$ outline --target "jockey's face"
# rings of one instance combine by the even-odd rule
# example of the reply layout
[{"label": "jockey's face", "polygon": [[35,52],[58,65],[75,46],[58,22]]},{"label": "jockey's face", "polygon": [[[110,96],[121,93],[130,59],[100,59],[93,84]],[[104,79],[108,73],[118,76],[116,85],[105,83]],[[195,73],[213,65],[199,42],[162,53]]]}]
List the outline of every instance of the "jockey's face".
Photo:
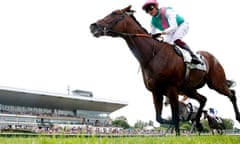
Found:
[{"label": "jockey's face", "polygon": [[147,10],[146,8],[146,12],[150,14],[152,16],[156,16],[158,11],[157,7],[153,6],[149,7]]},{"label": "jockey's face", "polygon": [[155,7],[150,14],[152,16],[156,16],[158,12],[158,9]]}]

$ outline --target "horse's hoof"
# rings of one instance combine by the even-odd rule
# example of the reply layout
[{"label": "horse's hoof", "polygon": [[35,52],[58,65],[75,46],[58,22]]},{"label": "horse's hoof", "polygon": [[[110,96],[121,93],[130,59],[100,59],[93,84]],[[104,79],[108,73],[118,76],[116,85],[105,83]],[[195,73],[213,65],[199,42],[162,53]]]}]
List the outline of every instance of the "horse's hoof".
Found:
[{"label": "horse's hoof", "polygon": [[196,125],[197,129],[198,129],[199,133],[203,131],[203,127],[201,123],[200,123]]},{"label": "horse's hoof", "polygon": [[240,115],[236,117],[236,119],[239,123],[240,122]]}]

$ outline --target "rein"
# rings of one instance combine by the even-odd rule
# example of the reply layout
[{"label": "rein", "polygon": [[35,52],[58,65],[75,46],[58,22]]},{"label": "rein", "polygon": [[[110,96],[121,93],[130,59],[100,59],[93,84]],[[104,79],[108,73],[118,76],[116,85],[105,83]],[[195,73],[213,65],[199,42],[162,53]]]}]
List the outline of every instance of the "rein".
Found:
[{"label": "rein", "polygon": [[132,36],[141,37],[145,37],[152,38],[152,36],[148,34],[135,34],[123,33],[119,33],[119,34],[127,36]]},{"label": "rein", "polygon": [[133,36],[138,37],[142,37],[153,38],[151,35],[147,34],[138,34],[124,33],[111,30],[108,30],[108,32],[110,32],[124,36],[130,36],[135,37]]},{"label": "rein", "polygon": [[113,32],[112,27],[118,23],[119,21],[123,20],[125,16],[124,14],[125,13],[121,11],[121,15],[122,14],[120,18],[113,22],[108,26],[103,28],[104,35],[107,35],[108,31],[109,32],[120,35],[124,36],[141,37],[153,38],[152,35],[146,34],[138,34],[140,33],[136,34],[126,33],[114,31]]}]

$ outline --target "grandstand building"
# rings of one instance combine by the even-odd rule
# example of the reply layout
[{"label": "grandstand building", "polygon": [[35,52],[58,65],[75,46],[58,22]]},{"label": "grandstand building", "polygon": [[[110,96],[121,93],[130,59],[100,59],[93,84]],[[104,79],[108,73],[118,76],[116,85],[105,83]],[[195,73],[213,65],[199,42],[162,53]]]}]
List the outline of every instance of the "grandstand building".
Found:
[{"label": "grandstand building", "polygon": [[57,125],[65,126],[82,125],[105,126],[111,125],[110,114],[115,111],[126,106],[127,103],[118,101],[108,100],[104,99],[94,98],[92,92],[85,91],[79,90],[75,90],[68,94],[62,94],[29,90],[6,87],[0,87],[0,129],[11,128],[29,128],[38,127],[38,128],[45,127],[53,127]]}]

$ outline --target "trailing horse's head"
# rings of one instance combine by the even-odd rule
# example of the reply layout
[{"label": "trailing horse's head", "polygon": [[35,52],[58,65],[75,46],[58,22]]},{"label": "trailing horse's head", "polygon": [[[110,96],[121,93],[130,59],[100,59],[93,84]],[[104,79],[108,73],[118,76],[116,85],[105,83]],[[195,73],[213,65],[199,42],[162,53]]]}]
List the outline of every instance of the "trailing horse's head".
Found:
[{"label": "trailing horse's head", "polygon": [[121,35],[122,32],[125,32],[128,25],[127,19],[131,17],[128,16],[130,15],[135,11],[131,10],[131,6],[129,6],[121,10],[117,10],[113,11],[113,12],[102,19],[98,20],[97,22],[90,25],[90,29],[92,34],[96,37],[98,37],[106,35],[114,37]]},{"label": "trailing horse's head", "polygon": [[208,111],[206,110],[202,110],[202,112],[204,115],[204,119],[206,119],[208,115]]}]

